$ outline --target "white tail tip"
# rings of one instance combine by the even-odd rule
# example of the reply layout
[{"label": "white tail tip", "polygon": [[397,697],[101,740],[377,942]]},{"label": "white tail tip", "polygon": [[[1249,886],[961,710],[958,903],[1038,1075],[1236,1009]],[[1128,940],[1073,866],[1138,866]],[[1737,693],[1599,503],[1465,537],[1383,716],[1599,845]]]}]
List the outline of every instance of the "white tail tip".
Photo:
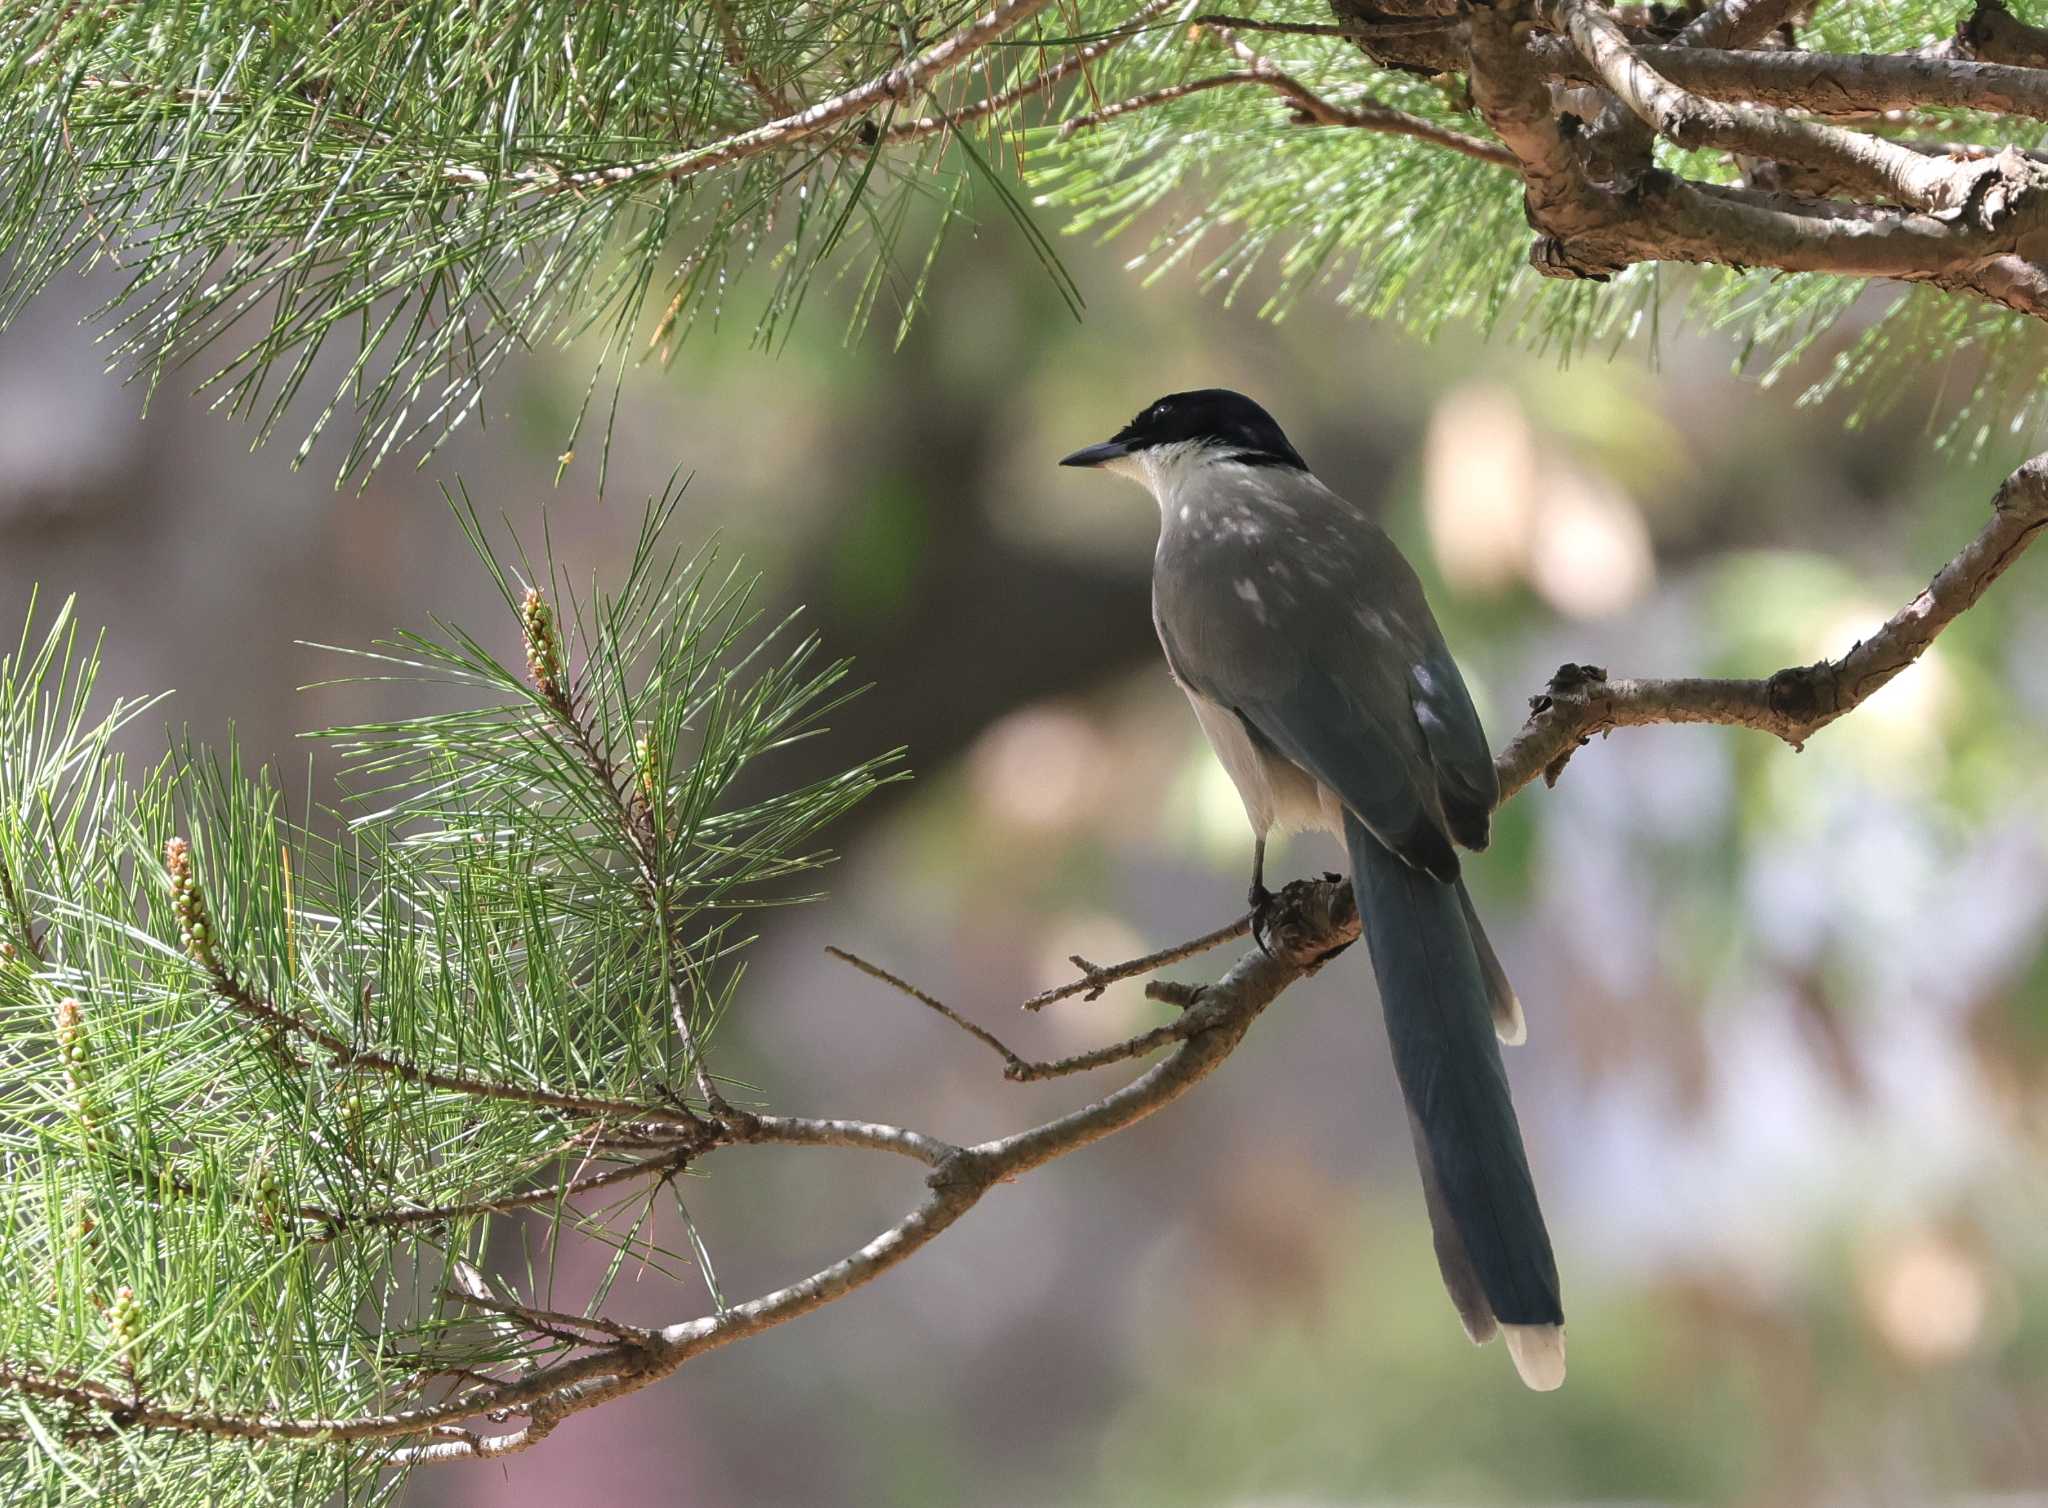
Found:
[{"label": "white tail tip", "polygon": [[1503,1324],[1500,1328],[1507,1348],[1522,1381],[1532,1390],[1545,1392],[1557,1389],[1565,1379],[1565,1334],[1563,1326]]},{"label": "white tail tip", "polygon": [[1527,1023],[1519,997],[1510,994],[1505,1010],[1496,1010],[1495,1019],[1496,1034],[1500,1042],[1509,1046],[1519,1046],[1525,1044],[1527,1037]]}]

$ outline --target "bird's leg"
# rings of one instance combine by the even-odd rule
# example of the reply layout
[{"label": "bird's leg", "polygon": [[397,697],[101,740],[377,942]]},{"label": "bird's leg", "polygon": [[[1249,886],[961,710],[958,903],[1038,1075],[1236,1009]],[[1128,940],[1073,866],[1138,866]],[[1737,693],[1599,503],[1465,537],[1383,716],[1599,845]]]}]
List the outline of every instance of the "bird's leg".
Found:
[{"label": "bird's leg", "polygon": [[1276,899],[1273,893],[1264,885],[1263,872],[1267,837],[1262,833],[1255,837],[1253,872],[1247,898],[1251,916],[1251,934],[1261,950],[1270,958],[1272,954],[1263,934],[1265,926]]}]

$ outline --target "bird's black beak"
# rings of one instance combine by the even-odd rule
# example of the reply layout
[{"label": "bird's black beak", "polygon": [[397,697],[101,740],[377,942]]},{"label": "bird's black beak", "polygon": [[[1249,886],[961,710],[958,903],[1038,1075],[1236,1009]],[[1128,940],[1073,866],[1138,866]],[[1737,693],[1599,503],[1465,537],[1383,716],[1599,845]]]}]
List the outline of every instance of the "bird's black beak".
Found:
[{"label": "bird's black beak", "polygon": [[1132,447],[1128,442],[1114,439],[1078,450],[1062,458],[1058,464],[1064,467],[1096,467],[1132,453]]}]

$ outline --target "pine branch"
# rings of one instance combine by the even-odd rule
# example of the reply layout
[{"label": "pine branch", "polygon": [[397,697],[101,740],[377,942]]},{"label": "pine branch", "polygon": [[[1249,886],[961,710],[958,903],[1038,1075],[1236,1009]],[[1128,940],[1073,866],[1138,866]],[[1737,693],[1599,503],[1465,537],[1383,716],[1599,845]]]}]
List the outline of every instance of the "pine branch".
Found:
[{"label": "pine branch", "polygon": [[[350,476],[461,421],[504,356],[568,330],[602,325],[609,357],[642,340],[669,352],[754,246],[789,254],[761,316],[765,333],[795,313],[809,279],[832,259],[873,256],[854,323],[872,308],[912,195],[1008,191],[974,165],[992,144],[1082,228],[1128,225],[1154,203],[1176,206],[1162,257],[1209,236],[1218,280],[1281,251],[1275,312],[1332,278],[1351,304],[1429,330],[1454,317],[1508,323],[1569,354],[1627,326],[1659,293],[1643,286],[1594,302],[1548,299],[1515,265],[1582,282],[1665,261],[1721,269],[1696,305],[1773,360],[1827,329],[1809,310],[1851,305],[1760,273],[1903,282],[1926,291],[1897,309],[1957,351],[1981,351],[1986,371],[1956,421],[2024,417],[2048,402],[2041,343],[2022,338],[2048,311],[2048,168],[2025,125],[2048,117],[2048,35],[1984,0],[1932,46],[1958,0],[1825,7],[1808,26],[1781,0],[1722,0],[1684,23],[1593,0],[1485,0],[1474,6],[1329,0],[1330,18],[1175,13],[1168,0],[1081,0],[1049,21],[1043,0],[1005,0],[929,36],[863,12],[793,18],[753,0],[672,0],[623,21],[555,0],[479,39],[461,14],[335,30],[296,9],[233,2],[172,26],[170,0],[138,0],[92,25],[37,6],[0,21],[0,133],[30,168],[0,212],[0,317],[65,267],[95,257],[125,265],[133,281],[115,309],[117,349],[152,372],[208,354],[203,385],[268,431],[284,421],[330,336],[359,347],[311,429],[350,409],[361,426],[341,467]],[[1343,127],[1311,149],[1265,145],[1272,126]],[[1517,173],[1537,240],[1529,245],[1502,167]],[[1220,37],[1242,54],[1228,71],[1201,66]],[[442,81],[436,101],[419,99],[416,66]],[[1930,149],[1898,129],[1951,137]],[[671,277],[664,247],[690,246]]]},{"label": "pine branch", "polygon": [[1598,667],[1565,665],[1545,693],[1531,700],[1531,718],[1496,761],[1504,800],[1541,774],[1553,785],[1577,747],[1615,728],[1680,723],[1720,724],[1766,731],[1798,749],[1816,733],[1852,711],[1920,657],[1949,623],[1973,606],[2048,524],[2048,453],[2026,462],[2007,479],[1993,500],[1992,517],[1963,549],[1937,572],[1926,589],[1838,659],[1784,669],[1764,679],[1678,679],[1612,680]]}]

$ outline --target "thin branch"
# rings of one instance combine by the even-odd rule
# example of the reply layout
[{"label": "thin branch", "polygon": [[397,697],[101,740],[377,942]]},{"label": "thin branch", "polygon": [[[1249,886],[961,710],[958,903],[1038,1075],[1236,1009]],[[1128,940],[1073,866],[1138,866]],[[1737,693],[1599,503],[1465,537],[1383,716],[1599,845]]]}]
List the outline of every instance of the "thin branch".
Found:
[{"label": "thin branch", "polygon": [[1041,1061],[1026,1060],[990,1033],[927,992],[867,960],[830,945],[824,951],[926,1006],[998,1053],[1005,1062],[1005,1077],[1015,1083],[1044,1080],[1091,1070],[1140,1057],[1185,1038],[1189,1031],[1185,1019],[1152,1029],[1119,1042],[1062,1059]]},{"label": "thin branch", "polygon": [[[538,168],[520,174],[516,186],[529,191],[582,191],[656,180],[680,181],[746,159],[798,145],[888,103],[912,98],[936,79],[965,64],[990,43],[996,41],[1046,7],[1052,0],[1005,0],[933,46],[857,86],[807,108],[706,145],[642,161],[560,174]],[[497,178],[482,168],[467,168],[465,180],[486,186]]]},{"label": "thin branch", "polygon": [[1063,137],[1098,127],[1121,117],[1166,104],[1214,89],[1248,85],[1270,88],[1268,80],[1251,71],[1240,70],[1193,79],[1143,92],[1067,119],[1061,123],[1059,134]]},{"label": "thin branch", "polygon": [[916,1160],[936,1170],[958,1154],[961,1148],[941,1138],[901,1127],[866,1121],[779,1116],[735,1112],[725,1132],[730,1144],[827,1146],[888,1152]]},{"label": "thin branch", "polygon": [[702,1129],[702,1119],[679,1107],[561,1092],[426,1068],[379,1052],[358,1049],[337,1035],[260,997],[218,966],[208,974],[215,994],[248,1016],[324,1049],[338,1066],[359,1068],[419,1085],[480,1098],[518,1102],[536,1107],[616,1120],[664,1123]]},{"label": "thin branch", "polygon": [[1367,40],[1416,36],[1439,36],[1461,24],[1451,15],[1392,21],[1359,21],[1343,24],[1282,22],[1224,14],[1202,13],[1189,18],[1188,25],[1215,27],[1269,34],[1333,37],[1354,40]]},{"label": "thin branch", "polygon": [[717,24],[726,59],[756,96],[771,110],[785,116],[796,113],[800,106],[764,77],[752,60],[727,0],[709,0],[709,7]]},{"label": "thin branch", "polygon": [[827,954],[888,985],[924,1005],[993,1050],[1005,1061],[1007,1071],[1026,1069],[1027,1062],[992,1034],[927,992],[873,963],[838,947],[828,945],[824,950]]},{"label": "thin branch", "polygon": [[458,1285],[447,1290],[450,1296],[465,1304],[515,1320],[532,1331],[579,1345],[602,1344],[590,1338],[592,1332],[605,1336],[610,1341],[641,1348],[651,1345],[657,1333],[644,1327],[629,1325],[600,1316],[590,1316],[526,1305],[494,1295],[481,1287]]},{"label": "thin branch", "polygon": [[327,1228],[316,1240],[335,1240],[352,1228],[374,1227],[383,1228],[428,1224],[558,1204],[580,1194],[634,1180],[677,1172],[688,1165],[695,1149],[679,1147],[662,1154],[553,1185],[506,1196],[433,1206],[405,1206],[356,1212],[332,1210],[312,1205],[300,1206],[297,1215]]},{"label": "thin branch", "polygon": [[1242,86],[1262,87],[1279,95],[1293,105],[1300,124],[1345,128],[1413,138],[1495,165],[1514,167],[1517,159],[1501,145],[1461,133],[1408,113],[1376,104],[1350,105],[1334,102],[1313,93],[1287,73],[1263,62],[1255,67],[1194,79],[1137,94],[1065,120],[1059,129],[1062,137],[1098,127],[1122,117],[1215,89]]},{"label": "thin branch", "polygon": [[1176,2],[1176,0],[1147,0],[1123,27],[1081,47],[1025,82],[974,101],[942,115],[927,116],[895,123],[884,134],[883,139],[892,142],[921,139],[966,122],[998,114],[1051,89],[1074,74],[1084,71],[1088,64],[1150,30],[1146,23]]},{"label": "thin branch", "polygon": [[1005,1073],[1012,1082],[1042,1081],[1094,1070],[1141,1057],[1185,1039],[1195,1028],[1184,1017],[1118,1042],[1060,1059],[1013,1064]]},{"label": "thin branch", "polygon": [[1495,165],[1516,167],[1515,155],[1499,143],[1489,142],[1440,126],[1403,111],[1373,103],[1355,106],[1337,104],[1321,97],[1227,29],[1216,28],[1231,51],[1248,65],[1250,72],[1294,105],[1303,123],[1351,128],[1410,137]]},{"label": "thin branch", "polygon": [[1752,728],[1775,735],[1797,748],[1825,726],[1848,714],[1921,656],[1945,626],[1973,605],[2048,524],[2048,452],[2021,465],[1997,491],[1992,516],[1973,539],[1934,575],[1928,587],[1840,658],[1782,670],[1764,679],[1611,679],[1597,667],[1565,666],[1544,695],[1532,699],[1532,715],[1496,761],[1503,801],[1541,774],[1553,785],[1574,751],[1595,735],[1620,727],[1701,722]]},{"label": "thin branch", "polygon": [[1155,972],[1250,934],[1251,916],[1247,914],[1222,927],[1187,942],[1117,965],[1099,966],[1076,954],[1068,959],[1082,972],[1079,979],[1041,992],[1023,1002],[1023,1009],[1036,1012],[1053,1003],[1079,995],[1089,1002],[1100,998],[1109,984]]},{"label": "thin branch", "polygon": [[606,798],[618,837],[634,867],[640,902],[648,913],[661,954],[663,980],[672,1021],[702,1098],[713,1113],[724,1113],[730,1108],[716,1085],[689,1018],[690,993],[699,986],[686,944],[677,939],[653,814],[611,758],[600,730],[593,728],[580,703],[582,695],[574,668],[569,665],[553,612],[538,589],[529,587],[519,614],[527,644],[529,669],[540,701]]}]

